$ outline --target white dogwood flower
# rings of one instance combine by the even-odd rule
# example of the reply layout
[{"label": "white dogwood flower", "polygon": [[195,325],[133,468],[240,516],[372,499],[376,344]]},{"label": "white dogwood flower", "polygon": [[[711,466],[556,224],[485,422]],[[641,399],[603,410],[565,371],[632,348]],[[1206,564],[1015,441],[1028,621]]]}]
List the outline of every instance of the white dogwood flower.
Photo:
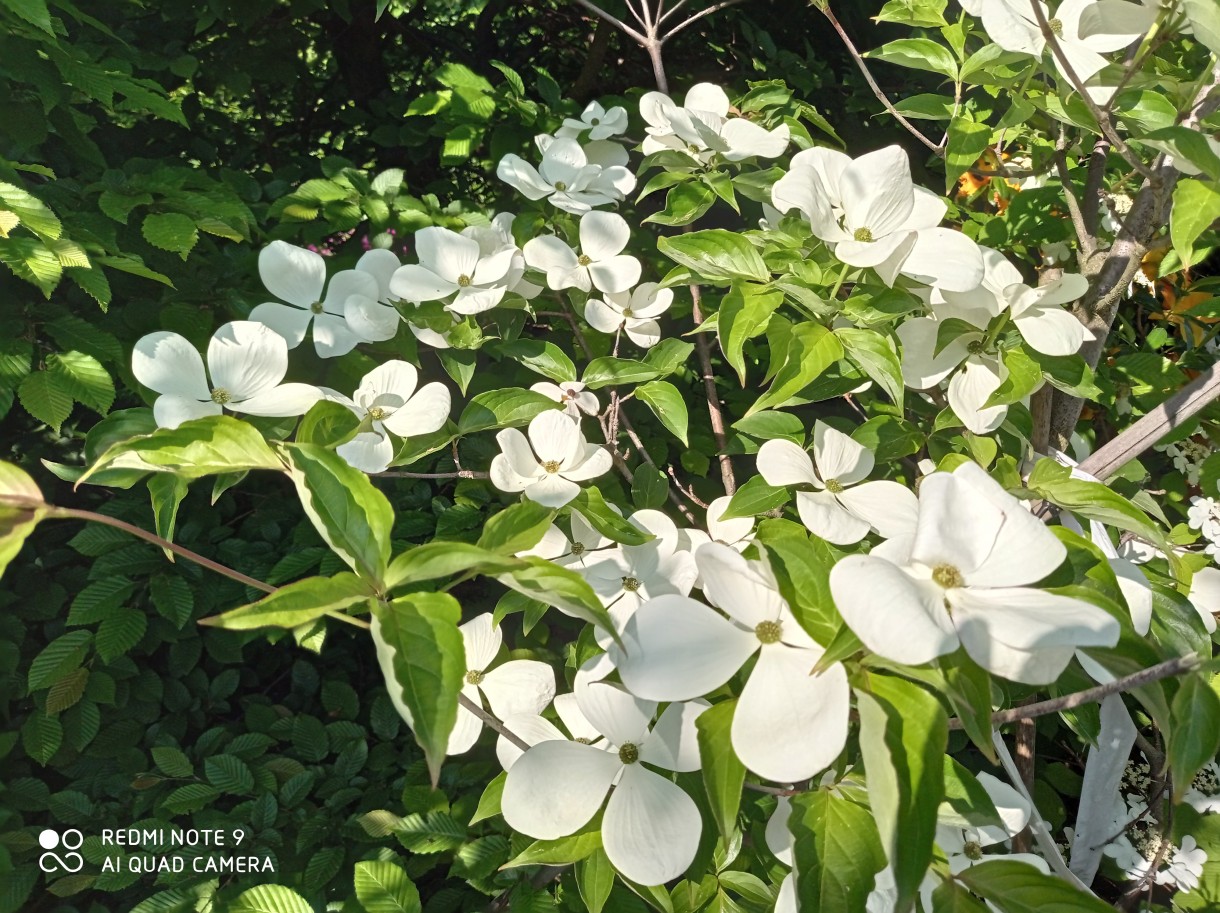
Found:
[{"label": "white dogwood flower", "polygon": [[525,279],[526,262],[522,250],[518,247],[512,232],[512,225],[516,217],[510,213],[498,213],[487,226],[469,226],[462,230],[461,235],[475,240],[479,245],[482,258],[489,258],[507,250],[511,252],[511,263],[503,281],[509,291],[528,300],[537,296],[542,291],[541,287]]},{"label": "white dogwood flower", "polygon": [[264,324],[284,338],[290,350],[302,344],[312,322],[315,351],[323,358],[346,354],[363,340],[349,326],[345,315],[349,300],[355,299],[361,304],[377,301],[379,291],[376,279],[366,271],[345,270],[335,274],[327,284],[325,260],[320,254],[276,240],[259,253],[259,274],[266,289],[281,301],[260,303],[251,311],[249,319]]},{"label": "white dogwood flower", "polygon": [[635,343],[643,348],[650,348],[658,343],[661,337],[660,326],[656,319],[666,312],[672,304],[674,295],[672,289],[659,287],[657,283],[649,282],[640,284],[631,292],[606,293],[602,298],[591,298],[586,302],[584,312],[585,319],[593,328],[606,333],[617,333],[620,329]]},{"label": "white dogwood flower", "polygon": [[[706,531],[696,528],[679,529],[679,548],[693,554],[700,546],[709,542],[718,542],[742,552],[755,540],[755,519],[749,516],[724,520],[723,517],[733,497],[726,495],[715,499],[708,504],[706,511]],[[701,586],[697,580],[695,587]]]},{"label": "white dogwood flower", "polygon": [[220,414],[225,410],[261,416],[290,416],[303,414],[324,395],[321,390],[310,384],[281,382],[288,369],[288,346],[283,337],[259,321],[233,321],[220,327],[208,344],[206,373],[203,360],[195,346],[176,332],[160,331],[146,335],[136,342],[132,355],[132,371],[138,382],[160,394],[153,404],[153,416],[159,428],[175,428],[185,421]]},{"label": "white dogwood flower", "polygon": [[493,459],[490,468],[491,481],[500,491],[521,492],[528,498],[549,507],[560,508],[575,498],[581,488],[577,483],[598,477],[610,469],[613,458],[604,447],[586,442],[577,422],[557,410],[549,410],[539,414],[529,423],[527,435],[514,428],[501,430],[497,436],[502,452]]},{"label": "white dogwood flower", "polygon": [[530,200],[548,199],[550,203],[560,209],[577,215],[589,212],[594,207],[622,200],[635,188],[635,178],[623,163],[603,165],[590,160],[589,151],[574,138],[566,137],[553,138],[545,135],[535,138],[539,148],[544,147],[541,161],[537,169],[514,154],[504,155],[497,167],[497,176]]},{"label": "white dogwood flower", "polygon": [[554,290],[574,288],[587,292],[594,288],[607,293],[624,292],[639,280],[642,268],[640,261],[632,255],[622,253],[630,240],[630,227],[624,218],[618,214],[598,211],[586,213],[579,221],[579,253],[553,234],[531,239],[523,248],[526,264],[546,273],[548,287]]},{"label": "white dogwood flower", "polygon": [[598,552],[615,546],[614,542],[597,531],[577,512],[573,512],[569,518],[572,535],[570,539],[555,523],[550,525],[539,542],[532,548],[519,553],[518,557],[533,556],[544,558],[565,567],[585,568],[598,559]]},{"label": "white dogwood flower", "polygon": [[335,449],[354,468],[371,473],[386,471],[394,455],[394,446],[387,432],[401,438],[437,432],[449,417],[451,402],[450,391],[440,382],[431,382],[418,389],[418,370],[412,365],[402,360],[389,360],[366,374],[351,398],[330,391],[327,397],[346,406],[361,419],[369,422],[370,428]]},{"label": "white dogwood flower", "polygon": [[355,270],[372,276],[377,283],[378,294],[374,299],[362,295],[349,298],[345,308],[345,318],[350,330],[363,340],[372,342],[388,340],[395,336],[402,318],[391,302],[396,298],[389,289],[393,275],[402,264],[392,251],[384,249],[373,249],[364,253],[356,265]]},{"label": "white dogwood flower", "polygon": [[767,440],[760,448],[757,457],[758,472],[770,486],[809,485],[814,491],[801,490],[796,492],[797,511],[804,525],[816,535],[834,544],[858,543],[872,528],[888,539],[913,527],[918,508],[916,496],[907,488],[893,481],[864,481],[874,468],[875,458],[871,451],[847,435],[820,421],[815,421],[813,458],[799,445],[784,439]]},{"label": "white dogwood flower", "polygon": [[609,139],[625,132],[628,126],[628,114],[622,106],[614,106],[607,110],[597,100],[588,103],[579,118],[566,118],[556,133],[556,137],[579,138],[588,130],[590,140],[596,141]]},{"label": "white dogwood flower", "polygon": [[728,619],[692,598],[665,595],[645,602],[627,622],[622,633],[623,647],[611,646],[610,652],[624,684],[634,694],[650,700],[686,700],[709,693],[725,684],[756,652],[760,655],[740,695],[730,731],[733,750],[747,767],[765,778],[787,783],[809,777],[829,766],[842,750],[847,738],[850,694],[846,671],[837,661],[818,674],[810,674],[825,652],[801,627],[780,594],[769,567],[763,561],[747,561],[738,551],[717,542],[701,546],[695,556],[703,582],[704,596],[728,615]]},{"label": "white dogwood flower", "polygon": [[948,209],[944,200],[912,182],[908,155],[901,147],[892,145],[854,159],[826,147],[814,147],[794,155],[789,173],[776,182],[772,190],[772,202],[781,213],[797,209],[810,224],[813,234],[828,245],[838,260],[853,267],[872,267],[887,285],[893,285],[899,273],[940,289],[963,291],[977,287],[983,277],[983,264],[978,244],[960,232],[939,227]]},{"label": "white dogwood flower", "polygon": [[612,684],[593,683],[577,693],[580,709],[607,743],[604,748],[572,741],[546,740],[530,748],[509,768],[500,805],[505,820],[512,829],[538,839],[556,839],[576,832],[588,823],[605,803],[601,829],[603,847],[611,863],[624,877],[644,885],[658,885],[677,877],[692,863],[701,837],[702,821],[696,804],[677,784],[648,768],[652,765],[666,771],[695,771],[700,765],[695,733],[695,719],[708,706],[703,703],[672,703],[650,728],[657,704],[633,696]]},{"label": "white dogwood flower", "polygon": [[[555,697],[555,674],[548,664],[533,660],[510,660],[490,669],[503,643],[503,635],[495,624],[491,613],[484,613],[460,626],[464,645],[467,669],[461,692],[471,701],[481,706],[481,695],[486,698],[492,714],[500,720],[518,714],[539,714]],[[482,720],[464,707],[459,706],[457,718],[446,748],[447,755],[461,754],[470,749],[477,740],[483,725]]]},{"label": "white dogwood flower", "polygon": [[[553,701],[553,706],[570,735],[565,735],[554,723],[538,714],[516,714],[505,717],[502,721],[505,728],[530,746],[549,740],[568,740],[596,746],[604,746],[606,741],[580,710],[575,692],[557,695]],[[496,748],[497,758],[506,772],[526,750],[502,735],[497,739]]]},{"label": "white dogwood flower", "polygon": [[404,265],[395,272],[390,284],[391,292],[405,300],[417,303],[454,297],[444,307],[453,313],[467,315],[481,313],[498,305],[509,288],[508,278],[516,248],[504,247],[493,253],[485,255],[478,241],[441,227],[431,226],[415,232],[415,243],[420,263]]},{"label": "white dogwood flower", "polygon": [[1089,281],[1079,274],[1065,274],[1060,278],[1043,286],[1031,287],[1020,283],[1007,287],[1004,292],[1013,322],[1028,345],[1037,351],[1052,356],[1066,356],[1078,351],[1089,333],[1082,323],[1061,306],[1079,300],[1089,289]]},{"label": "white dogwood flower", "polygon": [[706,165],[718,156],[727,161],[740,161],[751,157],[774,158],[784,153],[790,139],[790,131],[786,124],[769,131],[744,117],[730,117],[730,102],[723,89],[711,83],[701,83],[692,87],[685,96],[682,107],[677,106],[669,96],[660,92],[649,92],[640,98],[640,114],[648,125],[642,149],[646,155],[669,149],[682,152]]},{"label": "white dogwood flower", "polygon": [[[1007,854],[1000,857],[982,852],[985,848],[998,847],[1022,831],[1028,823],[1032,812],[1031,806],[1016,790],[984,771],[976,775],[976,779],[991,800],[999,816],[998,824],[973,824],[960,819],[947,822],[942,818],[936,825],[936,844],[944,851],[950,874],[955,875],[979,863],[996,858],[1026,863],[1049,875],[1049,867],[1041,857],[1030,853]],[[932,893],[939,880],[934,880],[921,889],[925,909],[932,910]]]},{"label": "white dogwood flower", "polygon": [[845,621],[870,650],[896,662],[918,665],[963,647],[975,662],[1000,677],[1029,684],[1046,684],[1057,679],[1078,647],[1115,645],[1120,626],[1108,613],[1088,603],[1029,587],[1056,569],[1067,555],[1063,543],[973,462],[963,464],[951,473],[937,471],[921,482],[917,525],[908,548],[843,558],[830,572],[831,593]]},{"label": "white dogwood flower", "polygon": [[564,405],[564,413],[575,419],[581,418],[582,414],[594,416],[599,412],[600,405],[595,394],[586,390],[584,382],[572,380],[560,383],[540,382],[534,384],[528,389],[542,394]]},{"label": "white dogwood flower", "polygon": [[[607,608],[616,632],[621,631],[628,618],[647,600],[663,595],[688,595],[695,582],[698,573],[694,556],[680,548],[680,534],[673,520],[659,510],[645,509],[634,512],[628,519],[633,526],[652,535],[652,539],[640,545],[620,545],[597,554],[596,560],[587,561],[583,573],[593,589]],[[597,642],[605,649],[612,641],[610,634],[599,629],[596,633]]]}]

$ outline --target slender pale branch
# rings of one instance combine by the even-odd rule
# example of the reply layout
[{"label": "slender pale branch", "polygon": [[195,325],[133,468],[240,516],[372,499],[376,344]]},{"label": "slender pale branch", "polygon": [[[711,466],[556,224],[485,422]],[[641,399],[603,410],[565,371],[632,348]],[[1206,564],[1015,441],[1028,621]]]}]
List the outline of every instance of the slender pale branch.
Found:
[{"label": "slender pale branch", "polygon": [[588,0],[574,0],[580,5],[611,24],[627,35],[641,44],[645,44],[648,40],[644,35],[616,17],[607,12]]},{"label": "slender pale branch", "polygon": [[898,111],[877,83],[862,56],[828,5],[818,7],[838,35],[856,64],[876,98],[883,104],[889,114],[895,118],[904,128],[937,155],[943,155],[944,149],[925,135]]},{"label": "slender pale branch", "polygon": [[137,526],[107,515],[90,511],[58,507],[48,505],[47,518],[78,519],[110,526],[124,531],[136,537],[170,551],[194,563],[252,588],[268,593],[274,593],[277,588],[225,566]]},{"label": "slender pale branch", "polygon": [[[1098,702],[1110,695],[1131,690],[1152,682],[1184,673],[1199,665],[1199,658],[1193,654],[1169,660],[1107,683],[1092,688],[1055,698],[994,713],[991,717],[992,726],[997,726],[1060,712],[1086,704]],[[959,718],[953,718],[949,720],[949,729],[960,729],[964,726]]]},{"label": "slender pale branch", "polygon": [[378,477],[421,479],[490,479],[490,473],[470,470],[459,470],[450,472],[422,473],[390,470],[371,474]]},{"label": "slender pale branch", "polygon": [[[698,333],[695,338],[696,346],[713,435],[719,451],[718,458],[723,483],[726,493],[730,495],[734,494],[737,488],[731,459],[727,452],[727,436],[711,361],[710,343],[706,333]],[[704,318],[701,308],[700,292],[698,285],[690,285],[690,290],[692,297],[692,318],[696,327],[702,324]]]},{"label": "slender pale branch", "polygon": [[532,746],[507,728],[501,721],[463,693],[459,692],[459,704],[472,713],[494,731],[503,736],[515,746],[523,751],[527,750]]},{"label": "slender pale branch", "polygon": [[1104,481],[1125,464],[1148,450],[1175,427],[1187,421],[1220,396],[1220,365],[1214,363],[1184,387],[1126,429],[1119,435],[1096,451],[1080,464],[1080,470]]},{"label": "slender pale branch", "polygon": [[679,32],[700,19],[731,6],[745,2],[745,0],[723,0],[692,15],[667,31],[660,41],[667,41]]}]

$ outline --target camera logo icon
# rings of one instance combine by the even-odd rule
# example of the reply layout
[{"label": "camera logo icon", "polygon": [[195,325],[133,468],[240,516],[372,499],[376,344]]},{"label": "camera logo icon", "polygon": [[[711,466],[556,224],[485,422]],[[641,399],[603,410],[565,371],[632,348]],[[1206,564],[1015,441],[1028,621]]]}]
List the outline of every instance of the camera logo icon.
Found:
[{"label": "camera logo icon", "polygon": [[[82,832],[76,829],[68,829],[61,834],[55,830],[48,828],[41,832],[38,839],[39,845],[46,851],[39,856],[39,867],[44,873],[51,874],[59,872],[74,873],[81,871],[84,865],[83,856],[77,851],[83,844],[84,838]],[[62,854],[55,850],[63,850]]]}]

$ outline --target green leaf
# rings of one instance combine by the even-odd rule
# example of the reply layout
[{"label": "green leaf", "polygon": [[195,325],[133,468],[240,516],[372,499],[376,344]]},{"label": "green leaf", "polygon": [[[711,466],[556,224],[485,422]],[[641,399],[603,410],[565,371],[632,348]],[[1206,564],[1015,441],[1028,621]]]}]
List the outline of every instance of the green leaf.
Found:
[{"label": "green leaf", "polygon": [[811,383],[844,355],[843,346],[835,335],[819,324],[813,323],[803,323],[793,327],[782,366],[778,370],[768,391],[751,405],[746,414],[748,416],[768,408],[780,407]]},{"label": "green leaf", "polygon": [[[0,208],[8,211],[15,215],[22,225],[45,240],[55,240],[61,237],[62,226],[58,217],[44,202],[20,186],[0,180]],[[20,7],[32,8],[41,6],[41,14],[46,16],[46,7],[42,0],[0,0],[3,4],[21,15]],[[46,31],[50,31],[48,18]]]},{"label": "green leaf", "polygon": [[952,189],[958,178],[969,169],[973,167],[989,144],[993,129],[986,124],[977,123],[962,114],[950,121],[946,151],[946,192]]},{"label": "green leaf", "polygon": [[649,350],[642,360],[656,371],[658,377],[665,377],[675,372],[687,362],[694,349],[694,344],[673,338],[663,339]]},{"label": "green leaf", "polygon": [[711,706],[696,718],[697,739],[704,785],[710,806],[725,846],[732,845],[734,833],[737,829],[737,817],[746,772],[745,767],[733,751],[730,736],[733,717],[737,706],[737,700],[730,700]]},{"label": "green leaf", "polygon": [[690,224],[703,215],[715,203],[716,195],[712,188],[702,183],[694,182],[686,182],[674,186],[668,191],[664,209],[647,217],[643,221],[669,226],[681,226]]},{"label": "green leaf", "polygon": [[660,509],[664,505],[669,493],[669,481],[663,472],[650,466],[642,465],[634,470],[631,486],[631,492],[632,504],[638,509]]},{"label": "green leaf", "polygon": [[606,356],[593,359],[585,369],[582,379],[583,383],[591,390],[599,389],[606,386],[649,381],[659,376],[661,372],[647,363],[636,360]]},{"label": "green leaf", "polygon": [[947,880],[940,883],[932,893],[932,910],[927,913],[988,913],[988,908],[981,903],[955,881]]},{"label": "green leaf", "polygon": [[689,446],[687,433],[689,417],[685,399],[675,386],[665,381],[653,381],[639,386],[635,391],[636,397],[646,403],[663,425],[681,441],[684,446]]},{"label": "green leaf", "polygon": [[536,840],[504,865],[505,869],[528,865],[565,865],[575,863],[602,848],[601,827],[601,814],[572,835],[552,840]]},{"label": "green leaf", "polygon": [[517,340],[510,343],[503,343],[498,346],[498,352],[557,383],[577,380],[576,369],[569,356],[553,343],[535,340]]},{"label": "green leaf", "polygon": [[779,412],[761,412],[749,417],[740,419],[734,422],[732,427],[743,434],[762,440],[785,439],[802,445],[806,437],[804,423],[795,415]]},{"label": "green leaf", "polygon": [[361,419],[343,404],[329,400],[320,400],[312,406],[302,418],[297,429],[296,442],[314,444],[334,448],[352,439],[361,427]]},{"label": "green leaf", "polygon": [[574,871],[579,894],[589,913],[601,913],[613,887],[615,879],[615,871],[604,851],[599,849],[576,863]]},{"label": "green leaf", "polygon": [[984,862],[967,868],[956,877],[965,886],[1006,913],[1113,913],[1113,908],[1095,896],[1081,892],[1066,881],[1053,875],[1046,874],[1023,862],[999,859]]},{"label": "green leaf", "polygon": [[791,499],[787,489],[768,486],[761,475],[754,475],[741,485],[731,498],[729,503],[721,515],[721,521],[743,517],[751,517],[767,513],[786,504]]},{"label": "green leaf", "polygon": [[490,551],[480,546],[467,543],[436,540],[413,548],[394,558],[386,572],[385,585],[388,590],[469,571],[490,574],[500,573],[523,565],[522,560]]},{"label": "green leaf", "polygon": [[1220,157],[1208,142],[1203,132],[1180,125],[1163,128],[1141,136],[1131,138],[1133,143],[1149,146],[1159,151],[1167,153],[1176,159],[1186,161],[1193,165],[1207,177],[1213,180],[1220,180]]},{"label": "green leaf", "polygon": [[390,553],[390,537],[394,514],[389,502],[364,473],[352,468],[337,453],[314,445],[285,443],[282,447],[290,463],[289,474],[296,486],[301,503],[315,528],[331,548],[359,575],[374,585],[380,585],[385,575]]},{"label": "green leaf", "polygon": [[479,394],[472,398],[463,411],[458,421],[459,431],[462,435],[493,428],[506,428],[526,425],[537,415],[547,410],[561,408],[556,401],[540,393],[518,387],[507,387]]},{"label": "green leaf", "polygon": [[485,523],[477,544],[478,547],[497,554],[510,555],[532,548],[539,543],[555,517],[555,511],[538,503],[525,499],[490,517]]},{"label": "green leaf", "polygon": [[22,745],[27,755],[40,765],[45,767],[58,750],[63,741],[63,729],[58,717],[48,715],[40,710],[34,710],[27,719],[21,728]]},{"label": "green leaf", "polygon": [[388,861],[364,861],[356,863],[353,873],[354,888],[357,900],[367,913],[420,913],[422,907],[418,891],[406,872],[400,866]]},{"label": "green leaf", "polygon": [[0,576],[20,551],[25,540],[33,531],[39,521],[46,514],[42,494],[30,476],[18,467],[8,462],[0,461]]},{"label": "green leaf", "polygon": [[948,0],[889,0],[874,19],[880,22],[895,22],[910,27],[936,28],[946,25],[944,14]]},{"label": "green leaf", "polygon": [[480,798],[476,811],[469,823],[472,825],[481,821],[501,814],[501,803],[507,772],[502,771],[485,788]]},{"label": "green leaf", "polygon": [[399,689],[393,695],[409,712],[416,740],[424,752],[434,789],[437,783],[449,736],[457,719],[458,698],[467,669],[462,636],[458,628],[462,609],[453,597],[443,593],[416,593],[396,599],[392,603],[375,602],[372,632],[388,687]]},{"label": "green leaf", "polygon": [[496,575],[496,579],[504,585],[528,597],[558,608],[565,613],[597,625],[607,631],[614,631],[615,627],[605,607],[590,585],[580,574],[542,558],[528,557],[520,560],[518,566]]},{"label": "green leaf", "polygon": [[128,468],[159,472],[171,472],[185,479],[252,469],[281,470],[285,467],[253,425],[228,416],[211,416],[186,422],[175,429],[163,429],[116,444],[104,451],[77,483],[81,484],[106,468]]},{"label": "green leaf", "polygon": [[843,626],[843,620],[835,608],[829,585],[829,576],[836,559],[829,546],[822,540],[807,535],[803,529],[787,521],[765,521],[759,526],[758,539],[765,548],[782,594],[802,628],[821,645],[828,646]]},{"label": "green leaf", "polygon": [[662,237],[657,241],[658,250],[666,256],[691,270],[698,275],[714,283],[724,283],[742,279],[762,283],[769,279],[770,273],[757,248],[742,234],[722,229],[688,232],[674,237]]},{"label": "green leaf", "polygon": [[568,505],[587,520],[593,528],[603,535],[625,545],[641,545],[653,538],[651,534],[644,532],[611,509],[598,489],[590,487],[582,489],[579,495]]},{"label": "green leaf", "polygon": [[1220,698],[1202,673],[1194,673],[1183,677],[1171,706],[1173,724],[1168,741],[1168,758],[1173,776],[1175,802],[1179,801],[1203,766],[1215,758],[1220,748]]},{"label": "green leaf", "polygon": [[159,769],[169,777],[191,777],[194,773],[193,765],[185,754],[177,748],[167,746],[153,747],[151,751],[154,762]]},{"label": "green leaf", "polygon": [[229,754],[221,754],[209,757],[204,761],[205,776],[212,785],[223,792],[238,794],[247,794],[253,792],[255,784],[254,776],[248,765],[239,758]]},{"label": "green leaf", "polygon": [[870,805],[894,875],[897,894],[896,909],[911,909],[932,858],[938,808],[944,795],[943,757],[947,749],[948,730],[946,714],[936,698],[914,683],[897,677],[870,675],[865,688],[855,689],[860,717],[860,746],[867,776]]},{"label": "green leaf", "polygon": [[200,619],[199,623],[229,630],[249,630],[265,627],[293,628],[310,622],[331,612],[335,612],[369,599],[373,592],[365,581],[351,573],[343,572],[331,577],[311,577],[285,585],[259,601],[237,608],[216,616]]},{"label": "green leaf", "polygon": [[793,838],[794,872],[798,909],[820,913],[865,913],[867,898],[873,887],[876,873],[885,866],[885,857],[872,816],[868,810],[831,789],[822,788],[792,797],[789,829]]},{"label": "green leaf", "polygon": [[243,892],[228,907],[229,913],[313,913],[313,908],[304,898],[289,888],[277,885],[259,885]]},{"label": "green leaf", "polygon": [[1080,355],[1058,356],[1050,356],[1039,353],[1025,346],[1025,353],[1035,361],[1042,370],[1044,378],[1058,389],[1074,396],[1089,400],[1097,400],[1103,392],[1095,385],[1093,372]]},{"label": "green leaf", "polygon": [[717,334],[720,346],[725,358],[737,373],[740,383],[745,386],[746,377],[743,348],[746,341],[763,333],[771,316],[783,301],[784,293],[748,283],[735,283],[722,299],[717,315]]},{"label": "green leaf", "polygon": [[198,232],[193,218],[180,213],[152,213],[144,218],[141,228],[143,236],[150,244],[163,250],[177,253],[185,260],[188,253],[198,241]]},{"label": "green leaf", "polygon": [[1182,0],[1180,8],[1185,14],[1192,28],[1195,38],[1214,54],[1220,57],[1220,10],[1212,0]]},{"label": "green leaf", "polygon": [[[157,535],[168,541],[173,541],[178,509],[181,502],[188,492],[189,484],[186,480],[167,473],[158,473],[149,477],[147,484],[154,516],[154,523]],[[162,550],[168,560],[174,561],[174,552],[170,549],[163,546]]]},{"label": "green leaf", "polygon": [[42,370],[27,375],[22,381],[17,391],[19,400],[24,409],[35,419],[49,426],[57,433],[71,413],[73,405],[71,382],[60,374],[47,370]]},{"label": "green leaf", "polygon": [[1170,219],[1170,234],[1174,249],[1184,266],[1189,267],[1195,262],[1195,241],[1220,218],[1220,192],[1213,184],[1185,177],[1178,182],[1173,192],[1173,202]]},{"label": "green leaf", "polygon": [[143,636],[147,629],[147,616],[141,611],[133,608],[119,607],[108,615],[100,624],[95,637],[95,645],[99,656],[103,662],[109,663],[128,652]]},{"label": "green leaf", "polygon": [[1069,469],[1050,458],[1043,458],[1037,463],[1028,480],[1029,489],[1055,504],[1083,517],[1136,533],[1155,542],[1164,538],[1163,532],[1146,514],[1127,499],[1100,482],[1071,478]]},{"label": "green leaf", "polygon": [[893,403],[902,408],[904,387],[900,358],[891,339],[875,330],[861,328],[845,327],[834,330],[846,353],[882,390]]},{"label": "green leaf", "polygon": [[881,60],[904,67],[938,73],[952,79],[958,78],[958,65],[951,52],[941,44],[926,38],[906,38],[890,42],[877,49],[869,51],[865,56]]},{"label": "green leaf", "polygon": [[1039,364],[1029,357],[1024,347],[1015,347],[1005,351],[1003,355],[1004,364],[1007,370],[1007,376],[1000,385],[984,403],[984,408],[1001,405],[1008,405],[1022,400],[1040,387],[1043,381],[1042,370]]},{"label": "green leaf", "polygon": [[944,677],[943,692],[963,725],[963,729],[977,748],[994,764],[994,751],[991,722],[992,706],[991,679],[989,673],[970,659],[962,648],[951,654],[940,658],[937,663]]},{"label": "green leaf", "polygon": [[44,647],[32,661],[27,676],[27,691],[32,693],[50,685],[65,675],[80,667],[86,655],[93,638],[92,632],[84,630],[75,630],[57,637]]}]

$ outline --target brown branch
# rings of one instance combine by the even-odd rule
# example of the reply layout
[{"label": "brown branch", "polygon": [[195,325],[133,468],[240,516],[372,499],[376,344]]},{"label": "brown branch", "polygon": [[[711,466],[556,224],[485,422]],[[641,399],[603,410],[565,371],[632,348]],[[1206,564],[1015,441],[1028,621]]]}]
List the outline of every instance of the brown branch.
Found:
[{"label": "brown branch", "polygon": [[136,537],[170,551],[194,563],[252,588],[267,593],[275,593],[277,588],[225,566],[130,523],[95,512],[47,505],[46,517],[50,519],[65,518],[78,519],[110,526],[124,531]]},{"label": "brown branch", "polygon": [[420,473],[405,471],[386,471],[370,474],[377,477],[424,479],[490,479],[490,473],[470,470],[458,470],[452,472]]},{"label": "brown branch", "polygon": [[458,697],[460,705],[473,714],[489,727],[504,737],[516,747],[525,752],[533,747],[507,728],[501,721],[463,693],[459,692]]},{"label": "brown branch", "polygon": [[[1131,690],[1153,682],[1187,672],[1199,665],[1200,659],[1193,654],[1169,660],[1132,674],[1092,688],[1055,698],[993,713],[991,717],[991,725],[997,726],[1056,713],[1090,703],[1098,702],[1109,695]],[[963,724],[959,718],[951,718],[948,725],[951,730],[963,729]]]},{"label": "brown branch", "polygon": [[[737,489],[735,478],[730,456],[725,452],[727,448],[727,435],[711,362],[710,343],[705,333],[698,333],[695,340],[712,430],[719,452],[718,457],[723,485],[727,494],[732,495]],[[692,297],[692,318],[696,327],[701,325],[704,318],[702,313],[699,287],[691,284],[690,289]]]},{"label": "brown branch", "polygon": [[663,43],[685,28],[704,17],[731,6],[744,2],[746,0],[723,0],[692,15],[666,32],[659,40]]}]

